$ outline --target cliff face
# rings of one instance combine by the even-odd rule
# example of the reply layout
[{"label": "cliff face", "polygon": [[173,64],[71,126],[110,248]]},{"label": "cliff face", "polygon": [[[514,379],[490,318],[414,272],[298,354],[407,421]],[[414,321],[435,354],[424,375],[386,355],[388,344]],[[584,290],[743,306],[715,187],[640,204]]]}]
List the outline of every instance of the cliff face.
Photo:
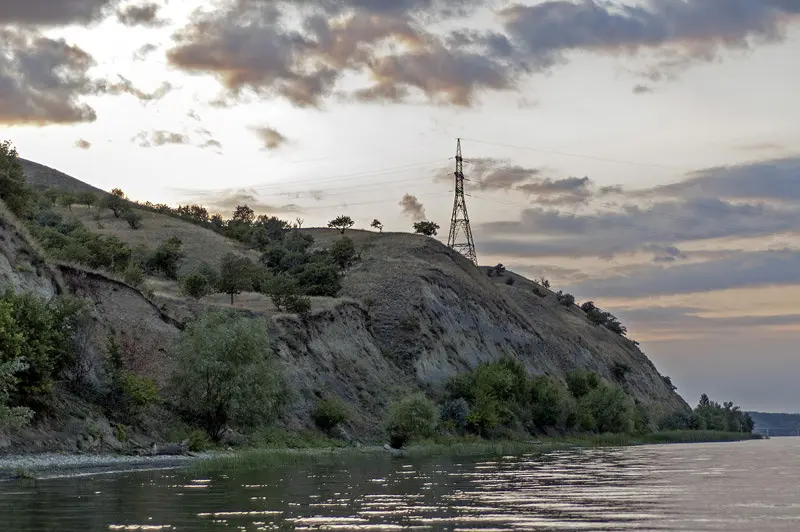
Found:
[{"label": "cliff face", "polygon": [[[552,293],[513,273],[492,277],[434,239],[414,235],[347,232],[361,251],[361,260],[344,276],[342,298],[315,300],[313,315],[306,320],[265,310],[249,312],[269,328],[274,349],[283,366],[293,398],[282,420],[290,427],[311,426],[310,414],[317,397],[336,394],[350,404],[354,417],[349,429],[358,439],[377,439],[389,403],[394,396],[421,389],[436,396],[447,379],[485,362],[512,355],[523,361],[532,374],[547,374],[560,377],[573,368],[589,368],[614,381],[613,365],[625,364],[630,370],[619,382],[637,399],[657,411],[689,408],[683,400],[664,383],[654,366],[633,342],[589,322],[579,307],[563,307]],[[109,338],[113,336],[122,347],[123,360],[129,368],[163,386],[171,370],[170,355],[183,323],[202,306],[184,301],[152,303],[137,290],[99,274],[67,266],[49,267],[9,216],[0,216],[0,278],[3,286],[49,298],[63,290],[85,299],[92,315],[83,332],[82,370],[99,389],[107,379],[105,372]],[[5,448],[18,447],[27,438],[37,440],[39,448],[72,450],[87,438],[73,411],[36,429],[6,440]],[[146,426],[130,442],[167,439],[163,422]],[[88,402],[80,408],[102,421],[106,441],[120,447],[101,411]],[[339,233],[310,229],[319,246],[326,246]]]}]

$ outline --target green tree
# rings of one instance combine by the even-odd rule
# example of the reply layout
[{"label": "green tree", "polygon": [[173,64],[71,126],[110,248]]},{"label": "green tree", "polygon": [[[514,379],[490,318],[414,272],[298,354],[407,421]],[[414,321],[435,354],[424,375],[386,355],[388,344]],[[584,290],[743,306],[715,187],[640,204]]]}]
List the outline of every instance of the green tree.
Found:
[{"label": "green tree", "polygon": [[374,219],[371,224],[371,227],[377,229],[382,233],[383,225],[379,220],[375,219]]},{"label": "green tree", "polygon": [[49,188],[43,192],[43,196],[50,202],[52,206],[56,205],[61,195],[61,191],[56,188]]},{"label": "green tree", "polygon": [[0,197],[14,214],[22,217],[26,212],[31,198],[31,194],[26,185],[25,174],[22,165],[19,160],[17,151],[13,146],[10,141],[2,141],[0,144]]},{"label": "green tree", "polygon": [[61,194],[59,198],[59,202],[62,206],[67,207],[71,211],[72,205],[76,203],[76,196],[72,192],[66,191]]},{"label": "green tree", "polygon": [[140,228],[143,218],[142,214],[137,210],[131,209],[127,209],[123,215],[123,219],[127,222],[131,229],[135,230]]},{"label": "green tree", "polygon": [[312,417],[317,427],[324,431],[329,432],[334,428],[347,420],[349,416],[347,406],[338,397],[329,399],[320,400],[317,404],[312,414]]},{"label": "green tree", "polygon": [[328,228],[335,228],[339,230],[341,234],[344,234],[345,230],[350,228],[354,225],[354,221],[348,216],[340,215],[328,223]]},{"label": "green tree", "polygon": [[203,263],[180,280],[180,288],[183,293],[198,300],[212,293],[215,289],[219,281],[219,272],[215,270],[212,266],[206,263]]},{"label": "green tree", "polygon": [[[10,394],[16,389],[17,381],[17,374],[26,370],[28,367],[19,356],[9,360],[0,360],[0,429],[13,428],[19,428],[29,423],[35,413],[30,408],[24,407],[15,407],[9,406]],[[7,310],[0,306],[0,332],[3,332],[3,322],[9,315],[2,315]]]},{"label": "green tree", "polygon": [[[101,208],[110,209],[115,217],[115,218],[119,219],[124,211],[126,206],[126,201],[124,198],[124,194],[121,196],[113,193],[104,197],[100,203]],[[115,190],[121,192],[119,189],[113,189]]]},{"label": "green tree", "polygon": [[313,262],[306,264],[296,276],[297,282],[302,288],[304,293],[309,296],[332,297],[336,297],[341,289],[341,278],[336,266],[333,265],[327,262]]},{"label": "green tree", "polygon": [[232,217],[232,221],[235,223],[247,225],[251,225],[255,218],[255,214],[253,210],[249,206],[245,205],[238,205],[235,210]]},{"label": "green tree", "polygon": [[420,392],[404,398],[390,406],[388,420],[386,426],[390,441],[390,445],[394,448],[401,448],[408,442],[416,438],[428,438],[436,431],[438,412],[436,405]]},{"label": "green tree", "polygon": [[182,249],[182,241],[178,236],[173,236],[160,244],[152,254],[146,259],[146,269],[152,272],[160,272],[170,279],[177,279],[178,266],[181,260],[185,257],[185,253]]},{"label": "green tree", "polygon": [[285,389],[269,343],[265,322],[238,316],[234,312],[214,311],[200,316],[197,320],[189,324],[181,337],[176,358],[176,367],[171,381],[181,408],[191,417],[201,423],[211,437],[218,438],[225,427],[231,424],[243,428],[252,428],[264,425],[274,420],[285,398]]},{"label": "green tree", "polygon": [[592,389],[579,400],[579,409],[582,414],[593,420],[593,430],[600,433],[631,433],[634,429],[634,404],[630,397],[618,386],[602,381],[598,386]]},{"label": "green tree", "polygon": [[84,205],[89,209],[97,202],[97,197],[95,193],[89,192],[82,192],[77,197],[77,203]]},{"label": "green tree", "polygon": [[124,200],[126,197],[125,193],[119,188],[115,188],[111,190],[111,195]]},{"label": "green tree", "polygon": [[420,221],[413,224],[415,233],[420,234],[427,236],[435,236],[437,233],[440,226],[434,222],[426,221]]},{"label": "green tree", "polygon": [[230,295],[231,305],[234,305],[234,296],[244,291],[252,290],[253,286],[253,275],[255,266],[250,259],[236,255],[231,252],[222,257],[220,264],[220,273],[217,285],[217,291]]},{"label": "green tree", "polygon": [[342,237],[333,244],[329,250],[330,255],[335,264],[341,269],[343,270],[352,265],[355,260],[356,252],[353,241],[347,237]]},{"label": "green tree", "polygon": [[531,420],[537,428],[542,429],[550,427],[561,428],[569,428],[570,423],[569,419],[575,408],[574,401],[563,384],[550,376],[538,376],[531,379],[530,388],[531,410]]}]

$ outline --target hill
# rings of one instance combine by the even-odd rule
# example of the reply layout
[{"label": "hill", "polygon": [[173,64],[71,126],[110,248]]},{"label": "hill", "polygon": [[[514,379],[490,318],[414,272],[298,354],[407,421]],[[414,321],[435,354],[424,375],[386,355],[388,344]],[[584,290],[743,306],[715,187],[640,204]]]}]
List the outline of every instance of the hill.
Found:
[{"label": "hill", "polygon": [[[279,311],[264,294],[240,294],[233,306],[265,325],[293,397],[280,414],[283,425],[297,430],[314,428],[311,413],[321,396],[334,396],[342,399],[352,413],[346,429],[363,442],[380,439],[389,406],[396,397],[417,390],[437,399],[442,396],[445,382],[486,363],[511,357],[521,362],[530,375],[547,375],[562,380],[570,369],[587,369],[620,386],[656,420],[674,412],[688,413],[689,407],[633,341],[591,322],[585,312],[573,304],[564,304],[553,292],[509,271],[492,274],[488,268],[479,268],[437,240],[419,235],[348,230],[345,235],[353,241],[359,258],[344,271],[338,297],[312,297],[311,313],[301,316]],[[225,295],[210,296],[198,301],[181,296],[174,279],[150,278],[154,293],[151,297],[109,275],[66,263],[49,267],[11,214],[1,212],[0,241],[17,243],[0,247],[0,276],[13,285],[47,298],[68,292],[89,303],[92,318],[84,328],[80,359],[89,389],[108,387],[109,341],[119,346],[121,361],[139,377],[153,380],[164,394],[173,363],[171,353],[186,323],[207,308],[232,306]],[[59,209],[65,219],[75,217],[94,233],[115,236],[133,246],[156,244],[176,234],[182,241],[187,255],[180,268],[184,271],[201,262],[215,262],[228,251],[257,258],[259,254],[209,229],[170,216],[142,210],[142,229],[134,230],[110,213],[79,206]],[[20,448],[39,441],[40,448],[72,450],[90,440],[85,435],[90,423],[103,428],[105,445],[126,446],[111,429],[114,411],[95,405],[96,396],[66,392],[60,399],[64,409],[54,418],[15,438],[6,439],[7,448]],[[164,441],[181,422],[162,408],[151,413],[126,439],[130,442]],[[328,249],[343,238],[337,230],[301,229],[298,233],[313,238],[312,251]],[[81,186],[60,172],[55,176],[71,187]]]},{"label": "hill", "polygon": [[800,414],[775,413],[753,412],[747,412],[753,420],[754,424],[754,432],[771,436],[800,436]]},{"label": "hill", "polygon": [[57,188],[75,193],[86,192],[91,192],[101,197],[109,193],[86,183],[59,171],[36,162],[20,158],[19,160],[22,165],[25,172],[28,183],[34,187],[45,188]]}]

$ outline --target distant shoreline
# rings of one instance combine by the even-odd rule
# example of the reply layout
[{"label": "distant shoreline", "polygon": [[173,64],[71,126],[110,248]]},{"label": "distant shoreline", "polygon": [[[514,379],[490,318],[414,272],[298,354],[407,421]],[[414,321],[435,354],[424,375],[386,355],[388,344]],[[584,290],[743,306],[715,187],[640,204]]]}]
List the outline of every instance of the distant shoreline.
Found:
[{"label": "distant shoreline", "polygon": [[341,460],[359,455],[419,458],[441,456],[505,456],[577,448],[618,447],[660,444],[739,442],[750,440],[763,439],[760,435],[706,431],[676,431],[650,434],[638,437],[623,435],[605,435],[546,438],[524,441],[507,440],[493,441],[455,438],[450,441],[432,441],[419,443],[400,450],[391,450],[378,446],[326,448],[280,448],[246,449],[232,452],[214,451],[188,455],[166,456],[141,456],[84,454],[80,455],[48,453],[0,457],[0,481],[23,479],[45,480],[49,479],[110,474],[121,474],[140,471],[188,468],[192,472],[203,473],[225,470],[246,470],[282,464],[299,464]]}]

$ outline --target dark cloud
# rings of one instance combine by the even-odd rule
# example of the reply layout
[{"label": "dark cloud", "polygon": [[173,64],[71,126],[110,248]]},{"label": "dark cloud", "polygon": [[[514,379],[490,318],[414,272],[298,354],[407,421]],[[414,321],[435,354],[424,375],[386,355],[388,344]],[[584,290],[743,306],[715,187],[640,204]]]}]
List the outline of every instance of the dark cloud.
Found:
[{"label": "dark cloud", "polygon": [[95,63],[89,54],[77,46],[68,45],[64,39],[53,39],[34,33],[0,28],[0,42],[4,43],[0,51],[0,123],[11,124],[31,124],[38,125],[89,122],[96,120],[96,112],[89,106],[80,99],[96,92],[95,85],[87,72]]},{"label": "dark cloud", "polygon": [[697,60],[703,61],[714,59],[721,48],[748,48],[752,38],[770,42],[780,41],[784,38],[785,22],[788,18],[800,14],[800,3],[793,0],[654,0],[638,5],[622,5],[592,0],[577,2],[554,0],[531,5],[516,4],[503,10],[506,28],[510,35],[523,46],[525,63],[534,69],[545,69],[565,60],[564,53],[575,50],[617,54],[633,53],[643,50],[666,50],[660,68],[669,70]]},{"label": "dark cloud", "polygon": [[133,137],[132,141],[136,143],[138,146],[148,148],[169,145],[185,145],[190,144],[190,140],[188,136],[182,133],[172,132],[161,130],[155,130],[148,132],[142,131]]},{"label": "dark cloud", "polygon": [[402,209],[402,213],[412,219],[412,221],[422,221],[426,219],[425,209],[422,203],[418,200],[416,196],[408,194],[405,194],[399,204]]},{"label": "dark cloud", "polygon": [[75,142],[74,146],[80,149],[87,150],[91,148],[92,144],[88,141],[84,139],[80,139]]},{"label": "dark cloud", "polygon": [[110,8],[117,4],[117,0],[3,0],[0,4],[0,24],[11,24],[23,26],[60,26],[72,24],[85,24],[96,21],[104,17]]},{"label": "dark cloud", "polygon": [[288,140],[284,135],[275,129],[270,127],[265,126],[263,127],[254,128],[256,133],[262,142],[266,150],[276,150],[283,146]]},{"label": "dark cloud", "polygon": [[636,194],[642,196],[671,197],[701,197],[755,200],[765,200],[794,203],[800,200],[800,156],[781,159],[724,167],[711,168],[689,174],[689,178],[683,181],[650,189]]},{"label": "dark cloud", "polygon": [[[527,256],[597,257],[610,258],[618,254],[627,254],[647,250],[647,246],[655,244],[670,245],[677,243],[723,238],[754,237],[779,233],[800,231],[800,210],[795,208],[778,208],[770,205],[732,203],[717,199],[692,198],[685,201],[662,201],[646,207],[627,205],[617,210],[581,214],[567,213],[551,208],[536,207],[524,210],[518,221],[492,222],[478,226],[487,241],[483,245],[485,252],[518,257]],[[531,235],[537,235],[533,238],[519,239]]]},{"label": "dark cloud", "polygon": [[573,290],[584,297],[595,297],[636,298],[672,294],[682,294],[707,292],[737,288],[800,284],[800,250],[777,250],[775,251],[743,252],[727,258],[697,263],[663,266],[644,266],[635,271],[628,271],[625,275],[585,281],[574,286]]},{"label": "dark cloud", "polygon": [[638,95],[651,93],[654,91],[649,86],[639,84],[634,87],[632,91],[633,93]]},{"label": "dark cloud", "polygon": [[[470,182],[469,186],[482,191],[505,190],[511,190],[529,181],[539,173],[539,169],[522,167],[518,165],[510,164],[504,161],[492,158],[476,158],[466,161],[465,173]],[[452,181],[452,175],[447,175],[446,180]],[[438,175],[440,180],[445,180],[443,176]]]},{"label": "dark cloud", "polygon": [[[175,46],[167,52],[171,63],[189,72],[213,74],[230,93],[238,97],[245,88],[265,97],[283,96],[299,107],[319,107],[324,99],[332,94],[339,79],[348,71],[368,74],[373,83],[369,86],[353,90],[347,96],[358,101],[406,101],[414,88],[431,101],[464,106],[472,104],[479,90],[506,90],[514,87],[515,76],[512,68],[492,55],[462,47],[447,47],[440,38],[425,31],[417,19],[424,18],[422,13],[403,10],[412,5],[432,12],[445,6],[437,2],[353,2],[295,3],[291,14],[302,21],[294,30],[284,24],[286,4],[239,2],[215,13],[199,14],[175,36]],[[399,44],[403,46],[403,52],[392,52]],[[460,7],[474,2],[457,2]]]},{"label": "dark cloud", "polygon": [[162,26],[167,22],[158,17],[161,5],[151,2],[131,5],[118,9],[116,14],[118,21],[127,26],[146,26],[155,27]]}]

